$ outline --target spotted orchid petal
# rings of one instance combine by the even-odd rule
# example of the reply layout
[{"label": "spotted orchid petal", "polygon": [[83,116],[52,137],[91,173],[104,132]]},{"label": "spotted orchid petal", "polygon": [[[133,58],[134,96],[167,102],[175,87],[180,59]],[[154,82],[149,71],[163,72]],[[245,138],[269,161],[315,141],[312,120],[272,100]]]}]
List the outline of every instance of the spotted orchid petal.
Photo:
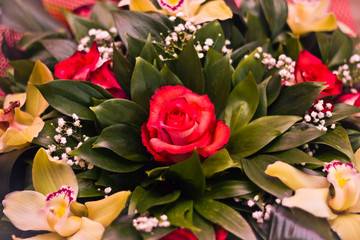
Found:
[{"label": "spotted orchid petal", "polygon": [[339,236],[342,240],[349,240],[356,239],[360,234],[360,227],[359,229],[360,223],[360,215],[356,214],[344,214],[339,216],[333,220],[329,221],[331,227]]},{"label": "spotted orchid petal", "polygon": [[360,191],[360,175],[351,163],[342,163],[339,161],[335,160],[325,166],[325,169],[328,173],[327,178],[329,182],[333,185],[335,191],[335,195],[329,202],[330,207],[336,211],[341,212],[349,209],[355,205],[359,205]]},{"label": "spotted orchid petal", "polygon": [[168,10],[170,12],[178,12],[182,7],[184,3],[184,0],[157,0],[160,6],[164,9]]},{"label": "spotted orchid petal", "polygon": [[88,211],[88,218],[95,221],[100,223],[105,227],[106,227],[111,224],[111,223],[120,213],[124,207],[127,200],[131,192],[129,191],[121,191],[101,200],[89,202],[86,202],[85,205],[87,207]]},{"label": "spotted orchid petal", "polygon": [[293,190],[297,190],[303,188],[328,188],[330,185],[326,178],[321,176],[310,175],[305,173],[286,163],[278,161],[273,164],[269,165],[266,170],[265,173],[270,176],[279,178],[283,183]]},{"label": "spotted orchid petal", "polygon": [[9,103],[13,102],[18,101],[20,102],[20,107],[24,105],[26,100],[26,93],[17,93],[13,94],[7,94],[4,100],[3,108],[8,108],[11,104]]},{"label": "spotted orchid petal", "polygon": [[41,116],[39,115],[45,111],[45,110],[49,105],[40,92],[35,86],[35,85],[44,84],[48,82],[53,80],[53,77],[51,71],[44,64],[39,61],[37,61],[34,66],[32,73],[31,73],[27,87],[26,92],[27,99],[26,100],[25,111],[30,114],[34,117],[36,117]]},{"label": "spotted orchid petal", "polygon": [[329,192],[329,188],[302,188],[295,191],[295,195],[283,199],[282,204],[283,205],[291,208],[296,207],[308,212],[318,217],[332,219],[336,217],[332,212],[327,203]]},{"label": "spotted orchid petal", "polygon": [[2,203],[4,207],[4,213],[17,228],[24,231],[31,230],[44,230],[53,231],[49,225],[43,212],[40,211],[41,208],[45,207],[45,196],[40,193],[33,191],[17,191],[11,193],[6,196]]},{"label": "spotted orchid petal", "polygon": [[23,238],[13,237],[13,240],[65,240],[66,238],[61,236],[56,233],[47,233],[45,234],[41,234],[33,237],[27,238]]},{"label": "spotted orchid petal", "polygon": [[98,222],[90,220],[90,219],[83,217],[81,220],[81,226],[79,231],[77,232],[72,236],[67,238],[69,240],[85,240],[83,239],[90,240],[101,240],[103,234],[105,229],[102,224],[98,223]]},{"label": "spotted orchid petal", "polygon": [[78,185],[75,174],[70,166],[65,163],[61,161],[54,161],[47,153],[42,147],[38,151],[34,159],[32,174],[33,178],[33,183],[35,190],[45,195],[51,193],[56,192],[64,185],[72,187],[74,191],[75,200],[78,193]]},{"label": "spotted orchid petal", "polygon": [[216,0],[214,1],[210,1],[204,4],[199,8],[198,9],[197,13],[193,16],[194,20],[194,24],[198,24],[211,21],[217,19],[221,20],[225,20],[231,18],[232,16],[232,12],[230,8],[226,5],[225,1],[220,0]]}]

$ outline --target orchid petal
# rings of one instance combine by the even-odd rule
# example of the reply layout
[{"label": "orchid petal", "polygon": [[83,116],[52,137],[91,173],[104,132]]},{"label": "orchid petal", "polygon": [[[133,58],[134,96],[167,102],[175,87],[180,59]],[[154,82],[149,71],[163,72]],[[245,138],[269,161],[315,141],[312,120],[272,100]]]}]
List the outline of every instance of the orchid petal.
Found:
[{"label": "orchid petal", "polygon": [[227,6],[225,2],[221,0],[217,0],[215,1],[211,1],[206,3],[200,7],[197,13],[194,17],[194,24],[198,24],[210,21],[217,19],[221,20],[225,20],[230,18],[232,17],[232,13],[231,9]]},{"label": "orchid petal", "polygon": [[354,166],[359,173],[360,171],[360,147],[355,153],[355,166]]},{"label": "orchid petal", "polygon": [[296,34],[304,34],[308,32],[329,31],[333,30],[337,28],[337,24],[335,15],[334,14],[330,14],[323,17],[321,17],[317,18],[310,22],[301,22],[297,21],[294,19],[288,19],[288,23],[292,31]]},{"label": "orchid petal", "polygon": [[74,234],[75,233],[80,229],[81,225],[82,218],[75,216],[67,217],[69,216],[63,216],[59,221],[54,227],[54,230],[60,235],[66,237],[64,236],[69,236]]},{"label": "orchid petal", "polygon": [[10,127],[1,135],[0,140],[0,153],[7,152],[8,152],[15,149],[23,148],[29,145],[30,143],[26,141],[25,140],[20,142],[20,141],[13,145],[9,145],[8,142],[9,140],[13,138],[17,138],[17,135],[20,134],[20,131],[16,129]]},{"label": "orchid petal", "polygon": [[105,227],[106,227],[111,224],[111,223],[120,213],[124,207],[128,197],[131,193],[130,191],[121,191],[101,200],[89,202],[86,202],[85,204],[88,210],[88,218],[95,221],[100,223]]},{"label": "orchid petal", "polygon": [[14,120],[16,123],[29,126],[32,125],[33,121],[34,121],[34,117],[30,114],[21,110],[19,109],[21,108],[15,108],[15,113]]},{"label": "orchid petal", "polygon": [[40,148],[36,155],[34,159],[32,174],[33,174],[33,183],[35,190],[45,195],[58,191],[63,185],[69,186],[73,188],[75,199],[78,193],[78,185],[75,174],[70,166],[63,162],[59,161],[55,161],[51,159],[51,158],[43,148]]},{"label": "orchid petal", "polygon": [[345,215],[340,215],[336,218],[333,220],[329,221],[331,228],[339,235],[342,240],[348,240],[357,239],[357,238],[360,234],[360,227],[359,229],[360,223],[360,215],[356,214],[343,214]]},{"label": "orchid petal", "polygon": [[44,64],[39,61],[37,61],[30,76],[26,91],[27,98],[26,101],[25,111],[31,114],[33,117],[40,116],[41,113],[44,112],[49,105],[40,92],[35,86],[36,85],[44,84],[48,82],[53,80],[53,77],[51,71]]},{"label": "orchid petal", "polygon": [[75,202],[77,201],[72,201],[70,205],[71,211],[74,215],[81,217],[89,215],[88,214],[87,209],[85,205],[81,203]]},{"label": "orchid petal", "polygon": [[150,11],[159,12],[159,10],[152,4],[150,0],[131,0],[130,3],[130,10],[146,12]]},{"label": "orchid petal", "polygon": [[305,173],[286,163],[278,161],[273,164],[270,164],[264,172],[270,176],[279,178],[283,183],[293,190],[297,190],[303,188],[328,188],[330,185],[326,178],[321,176],[310,175]]},{"label": "orchid petal", "polygon": [[[299,21],[304,22],[314,18],[315,17],[325,15],[328,8],[329,2],[329,0],[321,0],[319,1],[313,1],[313,3],[306,3],[298,2],[293,5],[290,4],[292,8],[291,10],[289,9],[291,12],[291,14],[297,14],[294,16],[298,16]],[[291,16],[293,15],[288,14]]]},{"label": "orchid petal", "polygon": [[101,224],[95,221],[93,221],[85,217],[83,217],[81,221],[81,227],[79,231],[72,236],[67,239],[70,240],[85,240],[83,239],[90,240],[99,240],[101,239],[105,229]]},{"label": "orchid petal", "polygon": [[10,102],[19,101],[20,101],[20,107],[23,106],[26,100],[26,93],[17,93],[15,94],[10,94],[6,95],[6,96],[4,100],[3,108],[8,108],[10,106]]},{"label": "orchid petal", "polygon": [[33,191],[16,191],[11,193],[6,196],[2,203],[4,207],[3,213],[9,218],[13,225],[19,229],[24,231],[31,230],[46,230],[50,231],[52,230],[47,222],[46,217],[40,210],[45,206],[45,196],[40,193]]},{"label": "orchid petal", "polygon": [[329,188],[303,188],[296,190],[295,195],[291,197],[285,198],[282,201],[282,205],[292,208],[295,207],[299,208],[314,215],[318,217],[331,219],[336,217],[328,206],[327,201],[329,192]]},{"label": "orchid petal", "polygon": [[16,237],[12,240],[63,240],[67,239],[61,236],[56,233],[47,233],[45,234],[41,234],[33,237],[27,238],[18,238]]},{"label": "orchid petal", "polygon": [[42,129],[44,125],[44,123],[42,119],[38,117],[37,117],[33,120],[32,124],[21,131],[18,131],[18,133],[12,136],[7,142],[8,145],[14,145],[14,146],[23,144],[27,142],[31,142],[33,139],[33,138],[37,136]]}]

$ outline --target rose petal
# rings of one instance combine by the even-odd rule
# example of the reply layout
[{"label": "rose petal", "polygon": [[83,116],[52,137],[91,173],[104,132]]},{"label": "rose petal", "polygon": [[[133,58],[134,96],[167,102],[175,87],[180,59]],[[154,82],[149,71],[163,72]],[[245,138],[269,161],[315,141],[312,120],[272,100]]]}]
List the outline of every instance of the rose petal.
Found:
[{"label": "rose petal", "polygon": [[4,207],[3,213],[9,218],[13,225],[19,229],[24,231],[31,230],[45,230],[52,231],[52,230],[47,222],[46,215],[42,215],[40,209],[45,206],[45,196],[40,193],[33,191],[24,191],[19,191],[13,192],[7,195],[6,196],[2,203]]},{"label": "rose petal", "polygon": [[342,214],[333,220],[329,221],[331,228],[338,234],[340,238],[344,240],[348,240],[357,239],[357,238],[360,234],[360,227],[359,229],[360,223],[360,215],[356,214]]}]

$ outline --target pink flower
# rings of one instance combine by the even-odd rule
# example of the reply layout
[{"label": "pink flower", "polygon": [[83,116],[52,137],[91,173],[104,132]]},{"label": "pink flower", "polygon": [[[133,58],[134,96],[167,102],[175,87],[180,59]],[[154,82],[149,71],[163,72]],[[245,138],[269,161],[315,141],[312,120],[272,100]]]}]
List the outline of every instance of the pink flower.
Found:
[{"label": "pink flower", "polygon": [[[349,94],[344,94],[340,96],[336,99],[337,102],[341,102],[347,104],[355,106],[360,107],[360,93],[347,93]],[[360,113],[356,113],[358,114],[354,114],[354,116],[360,117]]]}]

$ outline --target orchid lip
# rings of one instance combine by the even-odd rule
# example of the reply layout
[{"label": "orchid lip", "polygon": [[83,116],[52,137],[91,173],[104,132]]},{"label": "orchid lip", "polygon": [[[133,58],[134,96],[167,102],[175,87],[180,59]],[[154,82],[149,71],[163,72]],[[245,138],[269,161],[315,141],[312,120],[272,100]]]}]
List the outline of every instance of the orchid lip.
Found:
[{"label": "orchid lip", "polygon": [[74,191],[74,189],[72,187],[68,186],[61,186],[61,188],[56,192],[51,193],[46,196],[46,200],[47,202],[61,195],[64,195],[64,198],[68,198],[68,204],[75,200]]},{"label": "orchid lip", "polygon": [[159,3],[161,7],[165,8],[172,12],[176,12],[177,10],[181,9],[182,6],[184,2],[184,0],[180,0],[176,2],[178,3],[172,4],[170,2],[170,4],[163,0],[158,0],[158,4]]},{"label": "orchid lip", "polygon": [[339,161],[336,160],[329,163],[326,163],[326,165],[322,171],[324,172],[328,172],[328,174],[331,169],[332,168],[336,169],[339,166],[343,166],[343,165],[347,167],[351,167],[350,168],[355,170],[354,167],[355,166],[351,163],[343,163]]}]

